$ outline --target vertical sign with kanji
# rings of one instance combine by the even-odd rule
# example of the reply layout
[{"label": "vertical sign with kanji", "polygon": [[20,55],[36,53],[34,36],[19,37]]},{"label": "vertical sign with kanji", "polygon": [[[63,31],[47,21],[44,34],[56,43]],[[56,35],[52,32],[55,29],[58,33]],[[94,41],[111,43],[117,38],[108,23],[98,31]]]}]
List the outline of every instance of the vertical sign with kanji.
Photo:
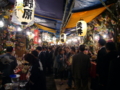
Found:
[{"label": "vertical sign with kanji", "polygon": [[34,17],[35,5],[35,0],[16,0],[15,5],[15,14],[19,22],[23,23],[27,23],[27,24],[33,21]]},{"label": "vertical sign with kanji", "polygon": [[87,23],[85,21],[81,20],[79,21],[78,22],[76,26],[76,28],[78,36],[85,36],[87,32]]}]

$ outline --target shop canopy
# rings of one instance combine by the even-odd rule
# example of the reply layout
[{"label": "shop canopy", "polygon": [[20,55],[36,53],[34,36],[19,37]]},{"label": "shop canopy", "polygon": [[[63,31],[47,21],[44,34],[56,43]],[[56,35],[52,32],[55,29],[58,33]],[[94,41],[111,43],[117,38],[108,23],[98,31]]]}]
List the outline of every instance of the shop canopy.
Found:
[{"label": "shop canopy", "polygon": [[[39,27],[41,29],[39,30],[44,30],[49,32],[56,33],[58,35],[59,35],[61,30],[62,30],[62,28],[68,29],[70,28],[74,28],[77,22],[81,18],[85,19],[85,21],[89,22],[94,18],[104,11],[105,9],[100,1],[101,0],[34,0],[36,1],[35,18],[35,25]],[[103,0],[103,2],[104,2],[108,5],[112,3],[117,0]],[[16,1],[14,0],[8,0],[9,2],[13,3]],[[66,25],[65,22],[68,21],[68,22]],[[65,18],[69,17],[68,20]],[[61,26],[65,26],[66,27],[61,27]],[[70,17],[69,15],[70,12]]]}]

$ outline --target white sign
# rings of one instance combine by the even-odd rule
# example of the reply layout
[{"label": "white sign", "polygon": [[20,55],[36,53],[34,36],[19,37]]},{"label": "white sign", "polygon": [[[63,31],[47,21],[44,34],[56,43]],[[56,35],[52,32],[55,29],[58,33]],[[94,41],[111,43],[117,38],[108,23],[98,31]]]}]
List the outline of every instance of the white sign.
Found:
[{"label": "white sign", "polygon": [[15,5],[14,13],[16,17],[19,22],[28,24],[29,23],[34,20],[34,16],[35,6],[35,0],[16,0]]}]

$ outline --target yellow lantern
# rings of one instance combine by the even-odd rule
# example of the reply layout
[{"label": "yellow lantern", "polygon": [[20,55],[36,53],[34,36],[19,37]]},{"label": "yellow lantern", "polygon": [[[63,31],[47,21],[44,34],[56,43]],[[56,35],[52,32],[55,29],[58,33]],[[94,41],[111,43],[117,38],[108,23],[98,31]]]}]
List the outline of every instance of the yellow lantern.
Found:
[{"label": "yellow lantern", "polygon": [[66,34],[62,33],[60,37],[60,41],[63,43],[67,42],[66,41]]},{"label": "yellow lantern", "polygon": [[81,21],[78,21],[76,25],[76,29],[78,34],[78,36],[85,36],[87,32],[87,23],[83,20],[79,20]]}]

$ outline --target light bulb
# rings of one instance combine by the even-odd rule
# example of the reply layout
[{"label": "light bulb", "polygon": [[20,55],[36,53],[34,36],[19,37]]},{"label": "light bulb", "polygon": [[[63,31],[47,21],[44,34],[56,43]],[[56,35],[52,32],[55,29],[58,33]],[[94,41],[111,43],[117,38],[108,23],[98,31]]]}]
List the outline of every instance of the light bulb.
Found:
[{"label": "light bulb", "polygon": [[19,27],[18,26],[17,31],[21,31],[23,30]]},{"label": "light bulb", "polygon": [[4,22],[2,21],[0,21],[0,27],[3,27],[4,26]]},{"label": "light bulb", "polygon": [[95,40],[99,40],[99,36],[97,34],[94,38]]},{"label": "light bulb", "polygon": [[41,43],[41,39],[40,38],[38,42]]},{"label": "light bulb", "polygon": [[103,37],[104,39],[108,36],[104,34]]},{"label": "light bulb", "polygon": [[30,32],[28,31],[25,33],[28,35],[30,35]]}]

